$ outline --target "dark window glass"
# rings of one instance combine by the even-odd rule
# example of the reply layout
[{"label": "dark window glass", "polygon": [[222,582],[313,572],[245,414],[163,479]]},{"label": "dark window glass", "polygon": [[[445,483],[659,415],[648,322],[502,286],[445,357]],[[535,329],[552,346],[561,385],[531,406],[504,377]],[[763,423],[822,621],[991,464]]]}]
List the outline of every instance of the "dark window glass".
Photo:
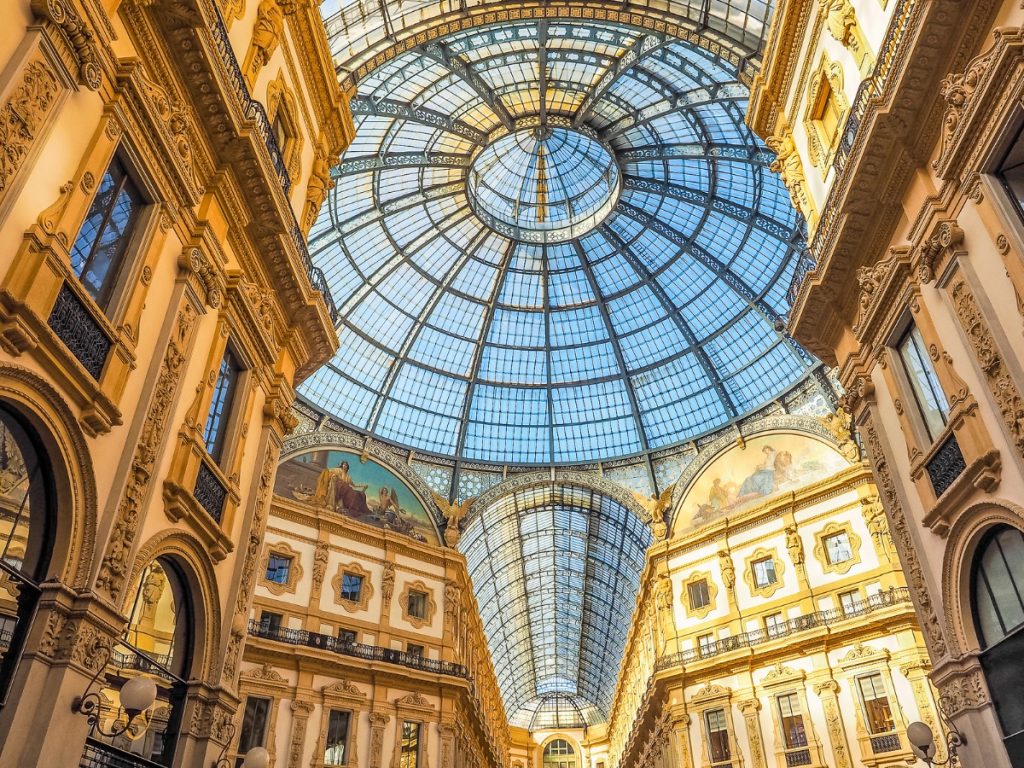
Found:
[{"label": "dark window glass", "polygon": [[408,642],[406,650],[407,655],[412,656],[418,658],[422,658],[424,655],[424,646],[419,644],[409,643]]},{"label": "dark window glass", "polygon": [[404,721],[402,727],[399,768],[419,768],[419,751],[420,723],[416,722]]},{"label": "dark window glass", "polygon": [[764,616],[764,624],[769,637],[775,637],[781,634],[784,628],[784,623],[781,612]]},{"label": "dark window glass", "polygon": [[1024,218],[1024,129],[1018,135],[996,173],[1020,215]]},{"label": "dark window glass", "polygon": [[130,240],[146,201],[119,160],[115,158],[105,172],[85,220],[71,249],[71,267],[87,291],[104,308],[110,298]]},{"label": "dark window glass", "polygon": [[271,702],[268,698],[249,696],[246,701],[238,746],[238,752],[243,755],[252,748],[265,746],[265,742]]},{"label": "dark window glass", "polygon": [[279,584],[287,584],[289,579],[292,560],[293,558],[272,553],[268,558],[268,562],[265,580]]},{"label": "dark window glass", "polygon": [[703,579],[701,580],[687,584],[687,586],[691,610],[702,609],[710,604],[710,598],[707,581]]},{"label": "dark window glass", "polygon": [[240,369],[229,346],[225,351],[219,369],[204,433],[205,446],[211,457],[219,462],[221,456],[232,400],[240,373]]},{"label": "dark window glass", "polygon": [[752,567],[755,586],[761,588],[775,584],[777,579],[774,561],[772,557],[766,557],[753,562]]},{"label": "dark window glass", "polygon": [[778,697],[778,705],[786,749],[792,749],[806,747],[808,743],[798,699],[797,694],[786,694]]},{"label": "dark window glass", "polygon": [[877,673],[857,679],[865,712],[867,727],[871,734],[886,733],[894,731],[894,723],[890,706],[881,675]]},{"label": "dark window glass", "polygon": [[345,645],[352,645],[356,643],[357,639],[357,633],[351,629],[339,629],[338,636],[338,640]]},{"label": "dark window glass", "polygon": [[360,601],[363,581],[363,576],[350,573],[344,573],[342,578],[341,593],[340,597],[343,600],[356,602]]},{"label": "dark window glass", "polygon": [[975,559],[974,596],[975,613],[983,647],[992,646],[1017,629],[1024,626],[1024,535],[1017,529],[1005,527],[990,536]]},{"label": "dark window glass", "polygon": [[698,635],[698,644],[700,655],[705,656],[713,655],[715,647],[715,642],[713,634]]},{"label": "dark window glass", "polygon": [[407,611],[410,616],[419,619],[425,619],[427,615],[427,594],[417,591],[410,591],[408,595],[408,600]]},{"label": "dark window glass", "polygon": [[725,711],[720,709],[705,712],[705,721],[708,739],[708,745],[712,763],[717,763],[730,760],[731,755]]},{"label": "dark window glass", "polygon": [[855,591],[851,591],[849,592],[841,593],[839,596],[842,611],[847,614],[855,613],[861,608],[861,602],[859,598],[859,593]]},{"label": "dark window glass", "polygon": [[262,611],[260,618],[260,630],[268,632],[276,632],[281,629],[282,621],[282,615],[278,613],[267,611]]},{"label": "dark window glass", "polygon": [[343,766],[346,762],[346,752],[351,713],[347,711],[331,710],[329,714],[324,761],[325,765],[332,766]]},{"label": "dark window glass", "polygon": [[917,406],[930,438],[934,440],[944,429],[948,417],[949,407],[940,385],[923,339],[918,328],[913,325],[904,335],[898,344],[898,351],[911,386]]}]

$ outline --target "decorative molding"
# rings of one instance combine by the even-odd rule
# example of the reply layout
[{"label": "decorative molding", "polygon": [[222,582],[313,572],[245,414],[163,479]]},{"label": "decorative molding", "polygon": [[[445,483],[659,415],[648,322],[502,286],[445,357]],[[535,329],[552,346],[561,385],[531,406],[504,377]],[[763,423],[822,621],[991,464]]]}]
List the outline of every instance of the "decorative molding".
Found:
[{"label": "decorative molding", "polygon": [[[779,556],[777,550],[762,547],[758,547],[749,555],[745,559],[744,579],[751,594],[758,597],[769,598],[784,586],[783,577],[785,570],[784,562]],[[763,586],[758,586],[753,571],[754,563],[762,560],[772,560],[775,570],[775,580]]]},{"label": "decorative molding", "polygon": [[[371,573],[359,563],[354,561],[346,564],[339,564],[337,571],[331,582],[333,591],[333,601],[349,613],[354,613],[367,610],[370,599],[374,591],[371,581]],[[341,598],[341,594],[344,576],[346,573],[362,577],[359,600],[354,601]]]},{"label": "decorative molding", "polygon": [[[45,60],[39,58],[28,63],[23,69],[20,81],[13,89],[0,109],[0,145],[4,149],[0,154],[0,200],[2,200],[33,148],[57,100],[60,85],[56,76]],[[63,7],[56,2],[55,7]]]},{"label": "decorative molding", "polygon": [[[709,572],[705,571],[694,571],[687,576],[682,585],[682,601],[688,617],[695,619],[703,619],[716,608],[716,601],[718,589]],[[691,607],[689,585],[698,583],[702,580],[706,582],[709,598],[708,604],[702,607],[696,608]]]},{"label": "decorative molding", "polygon": [[[406,582],[403,590],[400,594],[399,600],[403,618],[416,629],[431,625],[437,607],[433,595],[433,591],[421,580]],[[425,617],[417,617],[409,613],[408,606],[410,595],[414,592],[425,594],[426,613]]]},{"label": "decorative molding", "polygon": [[[292,548],[287,542],[281,541],[273,544],[265,544],[260,568],[261,576],[261,585],[276,596],[296,592],[297,582],[301,579],[303,572],[301,564],[301,554]],[[287,581],[283,584],[266,579],[266,575],[269,564],[269,559],[272,554],[282,555],[290,559],[289,571]]]},{"label": "decorative molding", "polygon": [[[822,568],[824,573],[845,574],[855,565],[861,562],[860,555],[861,539],[852,529],[852,525],[848,522],[841,523],[833,521],[829,523],[815,535],[816,544],[813,551]],[[831,562],[824,543],[826,538],[845,532],[850,546],[851,557],[847,560],[836,563]]]}]

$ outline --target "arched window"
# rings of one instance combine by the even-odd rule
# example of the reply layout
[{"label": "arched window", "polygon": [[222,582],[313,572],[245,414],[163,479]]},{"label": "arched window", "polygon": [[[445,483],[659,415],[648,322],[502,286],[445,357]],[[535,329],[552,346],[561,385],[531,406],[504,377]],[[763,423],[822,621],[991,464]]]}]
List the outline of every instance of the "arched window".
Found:
[{"label": "arched window", "polygon": [[119,730],[115,725],[124,717],[117,694],[124,682],[132,677],[145,676],[151,678],[157,685],[157,699],[153,706],[135,721],[126,733],[108,739],[97,731],[90,734],[91,749],[131,765],[127,752],[164,765],[171,765],[180,729],[184,698],[187,692],[186,680],[190,678],[194,621],[187,580],[177,562],[169,557],[158,557],[144,569],[139,580],[128,623],[120,641],[115,644],[106,669],[101,695],[103,702],[99,716],[102,729],[110,732]]},{"label": "arched window", "polygon": [[0,707],[5,703],[9,687],[21,655],[39,593],[38,583],[43,579],[49,564],[52,540],[54,495],[50,468],[37,435],[18,413],[0,404]]},{"label": "arched window", "polygon": [[980,659],[1004,735],[1004,744],[1014,765],[1024,765],[1024,698],[1019,695],[1024,686],[1024,666],[1019,661],[1024,655],[1024,536],[1019,529],[999,525],[991,531],[981,543],[974,561],[972,603],[977,632],[983,650]]},{"label": "arched window", "polygon": [[543,753],[543,764],[544,768],[577,768],[576,757],[574,749],[570,743],[563,739],[554,739],[545,746]]}]

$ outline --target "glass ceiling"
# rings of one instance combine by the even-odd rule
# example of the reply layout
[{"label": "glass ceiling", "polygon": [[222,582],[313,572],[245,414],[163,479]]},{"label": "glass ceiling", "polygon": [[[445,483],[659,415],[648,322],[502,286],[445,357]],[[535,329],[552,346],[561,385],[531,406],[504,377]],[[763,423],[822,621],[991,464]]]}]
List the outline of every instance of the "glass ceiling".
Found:
[{"label": "glass ceiling", "polygon": [[352,105],[358,132],[334,171],[337,182],[310,235],[311,250],[341,308],[340,349],[300,390],[307,399],[359,431],[415,450],[475,462],[567,465],[639,454],[686,442],[743,416],[789,389],[810,370],[811,358],[777,330],[804,230],[779,179],[766,168],[772,157],[743,122],[747,93],[726,61],[692,44],[609,23],[532,20],[471,29],[410,49],[364,76]]},{"label": "glass ceiling", "polygon": [[584,487],[544,484],[501,497],[468,522],[460,543],[467,563],[511,724],[531,729],[580,727],[606,721],[651,536],[646,525],[618,502]]}]

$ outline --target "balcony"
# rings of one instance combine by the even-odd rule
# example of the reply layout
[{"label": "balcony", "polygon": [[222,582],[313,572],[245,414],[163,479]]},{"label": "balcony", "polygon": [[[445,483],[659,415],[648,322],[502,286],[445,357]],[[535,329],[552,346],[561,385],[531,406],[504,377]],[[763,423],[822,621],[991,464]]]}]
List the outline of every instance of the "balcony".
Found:
[{"label": "balcony", "polygon": [[298,646],[313,648],[367,661],[373,661],[390,663],[421,671],[468,679],[468,672],[464,666],[456,663],[423,657],[419,655],[378,646],[350,642],[333,636],[301,630],[272,627],[255,620],[250,620],[248,631],[250,636]]},{"label": "balcony", "polygon": [[88,738],[79,763],[79,768],[164,768],[163,766],[132,753],[117,748],[92,738]]},{"label": "balcony", "polygon": [[660,657],[655,664],[655,672],[701,660],[705,660],[730,651],[757,646],[819,627],[827,627],[852,618],[865,615],[894,606],[911,603],[909,588],[894,588],[870,596],[868,600],[848,607],[810,613],[773,626],[769,629],[761,629],[724,638],[720,640],[702,644],[700,649],[688,649]]}]

